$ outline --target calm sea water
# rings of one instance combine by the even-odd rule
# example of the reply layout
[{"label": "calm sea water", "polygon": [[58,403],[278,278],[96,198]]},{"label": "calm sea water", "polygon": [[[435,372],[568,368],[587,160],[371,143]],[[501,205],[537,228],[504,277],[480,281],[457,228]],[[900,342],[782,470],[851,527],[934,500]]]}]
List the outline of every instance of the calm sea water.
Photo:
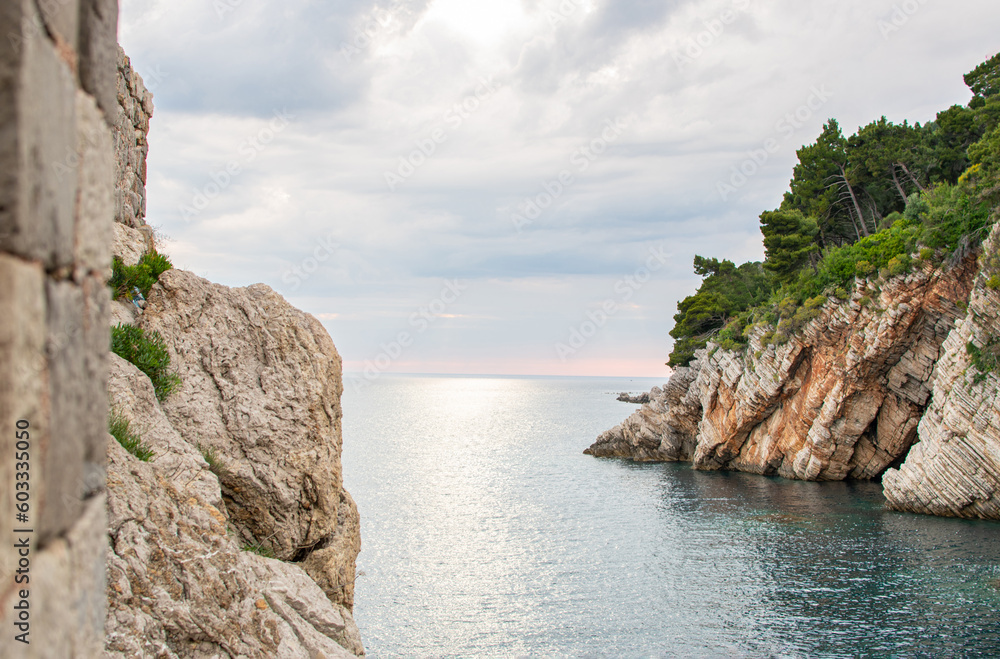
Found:
[{"label": "calm sea water", "polygon": [[682,464],[636,464],[581,455],[597,434],[624,419],[636,406],[614,401],[615,392],[647,390],[659,381],[606,378],[553,378],[384,377],[359,392],[348,386],[344,396],[344,474],[361,513],[363,546],[358,562],[355,615],[371,657],[1000,657],[1000,524],[943,519],[889,512],[883,508],[879,485],[867,483],[801,483],[741,474],[697,472]]}]

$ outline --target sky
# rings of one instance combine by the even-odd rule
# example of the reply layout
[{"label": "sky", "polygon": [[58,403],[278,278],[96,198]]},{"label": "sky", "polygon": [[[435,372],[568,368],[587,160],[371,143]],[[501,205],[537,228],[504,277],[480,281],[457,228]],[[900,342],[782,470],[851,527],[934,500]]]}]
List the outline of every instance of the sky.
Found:
[{"label": "sky", "polygon": [[230,287],[263,282],[324,323],[350,372],[349,386],[361,387],[387,373],[666,376],[676,302],[697,290],[691,262],[696,254],[742,262],[764,258],[757,216],[779,205],[801,146],[815,140],[828,118],[837,118],[847,134],[883,115],[896,122],[932,120],[937,112],[972,97],[961,76],[999,50],[997,0],[770,0],[342,0],[122,0],[118,38],[154,97],[147,184],[147,217],[175,265]]}]

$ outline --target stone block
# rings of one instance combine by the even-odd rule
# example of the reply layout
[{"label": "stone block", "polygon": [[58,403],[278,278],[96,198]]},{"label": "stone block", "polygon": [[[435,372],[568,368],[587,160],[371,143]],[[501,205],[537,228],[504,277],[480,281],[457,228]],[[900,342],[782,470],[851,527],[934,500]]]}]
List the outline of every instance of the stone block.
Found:
[{"label": "stone block", "polygon": [[39,576],[32,580],[31,603],[33,610],[32,641],[27,653],[15,656],[46,658],[62,657],[83,659],[103,656],[106,603],[104,563],[107,551],[107,529],[106,496],[102,493],[89,499],[67,534],[45,547],[34,557],[32,572]]},{"label": "stone block", "polygon": [[[82,438],[85,444],[84,454],[85,466],[83,495],[88,495],[103,485],[104,466],[106,461],[107,411],[107,385],[109,358],[111,302],[110,291],[100,275],[92,275],[82,282],[84,306],[83,329],[84,390],[83,394],[84,410]],[[100,475],[100,483],[94,483],[95,474]]]},{"label": "stone block", "polygon": [[76,208],[76,267],[85,271],[107,271],[111,260],[110,248],[115,209],[113,145],[110,131],[93,98],[86,93],[77,91],[77,156],[78,202]]},{"label": "stone block", "polygon": [[118,0],[80,0],[79,35],[79,64],[80,80],[84,89],[96,98],[98,105],[105,114],[109,125],[114,125],[118,117],[117,89],[118,49],[117,40]]},{"label": "stone block", "polygon": [[84,461],[88,443],[86,437],[90,425],[88,415],[93,413],[90,403],[90,389],[101,385],[88,379],[85,356],[86,346],[84,322],[85,306],[83,290],[70,282],[57,282],[50,280],[46,283],[48,341],[47,346],[51,408],[51,434],[39,458],[45,478],[41,499],[42,508],[38,527],[40,544],[64,534],[80,514],[83,494],[86,490]]},{"label": "stone block", "polygon": [[49,407],[45,353],[46,314],[45,309],[45,278],[41,264],[28,262],[0,253],[0,429],[0,451],[4,457],[0,464],[0,521],[0,625],[5,630],[10,628],[6,616],[10,613],[11,577],[17,561],[11,530],[16,528],[14,488],[16,467],[15,455],[16,445],[15,430],[20,419],[28,422],[28,470],[30,477],[28,523],[32,525],[37,521],[42,485],[42,445],[47,442]]},{"label": "stone block", "polygon": [[13,64],[14,77],[0,82],[0,122],[4,127],[0,142],[0,171],[4,172],[0,190],[0,249],[31,259],[41,260],[49,270],[69,266],[73,258],[73,223],[76,194],[76,177],[67,173],[75,155],[76,140],[75,121],[75,81],[69,67],[58,55],[44,28],[33,27],[42,23],[32,3],[25,3],[21,26],[17,27],[19,39],[10,41],[1,77],[7,78]]},{"label": "stone block", "polygon": [[58,44],[68,49],[67,54],[72,53],[72,57],[75,61],[78,42],[79,23],[79,0],[37,0],[37,4],[46,25],[51,33],[55,36]]}]

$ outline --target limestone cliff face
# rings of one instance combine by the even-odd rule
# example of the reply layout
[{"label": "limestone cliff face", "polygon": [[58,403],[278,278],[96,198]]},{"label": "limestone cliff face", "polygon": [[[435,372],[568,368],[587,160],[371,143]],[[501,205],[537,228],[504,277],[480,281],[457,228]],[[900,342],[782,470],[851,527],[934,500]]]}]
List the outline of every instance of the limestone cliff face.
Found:
[{"label": "limestone cliff face", "polygon": [[[982,268],[969,299],[969,314],[957,324],[944,343],[942,357],[937,363],[933,383],[932,402],[918,425],[919,441],[910,452],[900,469],[888,471],[883,478],[884,492],[891,507],[900,510],[950,516],[1000,519],[1000,378],[997,373],[981,373],[973,363],[968,346],[985,349],[1000,336],[1000,293],[987,285],[990,276],[995,274],[995,262]],[[984,247],[982,261],[993,261],[1000,250],[1000,230],[995,229]]]},{"label": "limestone cliff face", "polygon": [[[113,354],[109,380],[110,401],[155,453],[151,461],[144,463],[110,440],[107,487],[109,516],[107,656],[349,657],[365,653],[352,614],[354,562],[360,546],[357,513],[339,478],[339,357],[323,327],[263,286],[229,290],[182,271],[168,271],[154,290],[139,323],[162,333],[185,381],[182,389],[160,404],[146,375]],[[214,448],[219,461],[214,468],[205,461],[202,449]],[[267,558],[245,549],[249,546],[272,549],[276,558]],[[246,313],[241,324],[225,312],[237,308]],[[196,311],[200,324],[177,309],[183,307]],[[258,345],[258,353],[239,354],[249,343]],[[215,308],[204,299],[210,291]],[[256,358],[273,361],[266,368]]]},{"label": "limestone cliff face", "polygon": [[[360,546],[359,517],[353,501],[343,487],[341,467],[341,360],[328,333],[315,318],[292,307],[269,287],[226,288],[180,270],[168,270],[152,290],[142,311],[130,303],[114,302],[110,321],[130,323],[162,335],[182,385],[164,401],[158,401],[148,377],[132,365],[112,354],[108,382],[109,403],[155,453],[149,462],[141,461],[108,436],[107,493],[108,519],[106,657],[353,657],[365,654],[352,614],[355,562]],[[145,136],[152,107],[148,93],[119,50],[118,100],[122,111],[114,132],[118,169],[118,207],[113,253],[127,264],[136,262],[153,244],[153,233],[144,222]]]},{"label": "limestone cliff face", "polygon": [[[850,301],[828,303],[817,317],[783,346],[761,345],[761,330],[752,335],[749,348],[740,354],[708,345],[689,367],[678,369],[663,390],[653,389],[651,401],[618,426],[602,434],[586,452],[596,456],[620,456],[638,460],[689,461],[700,470],[734,470],[806,480],[874,479],[910,456],[900,472],[891,471],[886,479],[886,492],[894,506],[907,510],[996,517],[1000,446],[995,375],[977,385],[968,371],[966,344],[997,333],[997,293],[978,284],[966,309],[978,267],[973,259],[944,271],[927,266],[909,275],[882,282],[860,282]],[[948,438],[953,444],[946,452],[927,438]],[[962,378],[967,388],[955,387],[956,378]],[[942,499],[941,490],[954,490]]]},{"label": "limestone cliff face", "polygon": [[343,488],[341,466],[341,360],[327,332],[315,318],[292,307],[280,296],[263,284],[237,289],[214,284],[185,271],[171,270],[162,275],[138,321],[141,327],[159,332],[167,342],[174,367],[183,381],[180,389],[161,404],[167,419],[188,444],[214,450],[226,466],[220,481],[230,523],[245,543],[263,545],[281,560],[300,562],[337,604],[349,609],[353,606],[354,561],[360,548],[358,517],[353,500]]}]

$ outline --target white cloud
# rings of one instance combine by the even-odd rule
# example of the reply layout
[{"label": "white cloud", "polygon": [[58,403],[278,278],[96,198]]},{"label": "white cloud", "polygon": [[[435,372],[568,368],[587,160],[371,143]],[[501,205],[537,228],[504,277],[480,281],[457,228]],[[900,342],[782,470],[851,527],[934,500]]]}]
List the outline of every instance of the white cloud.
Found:
[{"label": "white cloud", "polygon": [[[836,116],[847,131],[885,114],[892,120],[927,121],[939,110],[970,98],[960,76],[998,49],[992,29],[998,12],[993,0],[969,0],[960,11],[943,3],[925,3],[887,36],[878,22],[892,17],[893,2],[701,0],[682,2],[514,0],[407,2],[243,2],[221,17],[206,3],[187,0],[124,0],[121,39],[140,74],[157,73],[149,168],[148,219],[175,239],[169,250],[177,263],[233,286],[263,281],[324,320],[348,363],[364,363],[445,280],[458,277],[475,283],[451,317],[426,331],[394,368],[433,370],[460,362],[557,372],[649,362],[637,375],[662,373],[677,299],[691,293],[697,282],[689,267],[695,253],[742,260],[762,257],[756,217],[779,203],[799,146],[815,139],[824,120]],[[641,312],[617,315],[572,366],[557,361],[551,346],[619,277],[632,271],[645,248],[662,241],[669,245],[673,260],[644,290]],[[723,201],[717,186],[770,137],[780,146],[736,192]],[[566,171],[574,178],[520,234],[510,217]],[[778,122],[807,102],[815,86],[833,95],[789,133]],[[339,247],[296,285],[290,274],[333,235]],[[580,155],[616,117],[626,119],[622,133],[581,166]],[[258,149],[252,143],[282,109],[295,117]],[[385,172],[400,174],[401,157],[413,168],[391,192]],[[213,193],[196,215],[182,212],[198,194]],[[222,186],[218,174],[235,161],[240,170]]]}]

